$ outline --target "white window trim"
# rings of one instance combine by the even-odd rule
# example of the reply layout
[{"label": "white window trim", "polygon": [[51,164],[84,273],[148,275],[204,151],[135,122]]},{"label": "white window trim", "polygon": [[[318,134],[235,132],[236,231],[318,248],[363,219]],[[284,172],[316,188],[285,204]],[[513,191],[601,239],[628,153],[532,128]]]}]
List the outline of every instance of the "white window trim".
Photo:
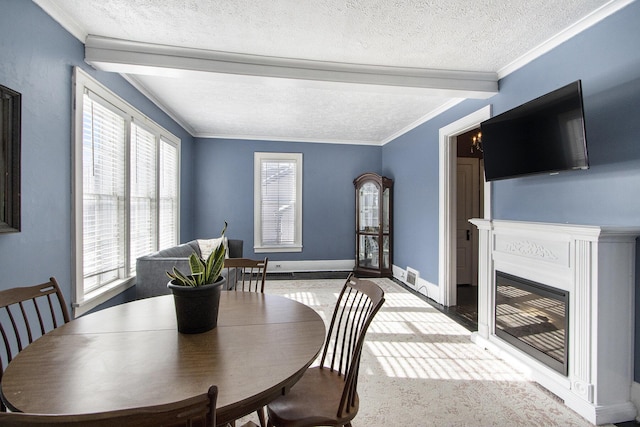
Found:
[{"label": "white window trim", "polygon": [[[254,253],[302,252],[302,194],[303,158],[302,153],[285,153],[263,152],[254,152]],[[261,165],[263,160],[280,160],[297,163],[296,172],[295,241],[293,245],[280,245],[276,246],[268,245],[262,245],[262,232],[261,209],[262,196],[261,195]]]},{"label": "white window trim", "polygon": [[[111,104],[118,109],[126,113],[130,120],[152,131],[168,142],[175,144],[178,150],[178,189],[180,185],[181,140],[176,136],[153,121],[93,78],[79,67],[74,67],[72,79],[72,184],[72,239],[74,243],[72,249],[72,300],[73,316],[78,317],[131,287],[135,284],[135,276],[112,282],[85,295],[83,284],[83,232],[82,227],[83,219],[83,179],[82,160],[83,156],[82,131],[83,97],[86,90],[94,93]],[[179,240],[180,211],[178,208],[176,232]],[[178,191],[178,205],[180,207],[180,196]]]}]

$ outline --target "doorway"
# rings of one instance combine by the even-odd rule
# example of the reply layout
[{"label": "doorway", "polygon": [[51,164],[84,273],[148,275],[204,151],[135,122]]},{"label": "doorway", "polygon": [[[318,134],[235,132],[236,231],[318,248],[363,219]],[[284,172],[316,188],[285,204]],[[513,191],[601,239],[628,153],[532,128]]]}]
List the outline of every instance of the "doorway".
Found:
[{"label": "doorway", "polygon": [[[439,224],[439,303],[446,307],[457,306],[457,284],[458,232],[457,225],[458,221],[457,212],[457,177],[458,171],[457,160],[458,136],[477,129],[482,121],[489,119],[491,115],[491,106],[487,106],[440,129],[439,135],[440,169],[439,183],[440,187],[439,196],[440,219]],[[479,216],[488,219],[490,218],[490,185],[485,182],[481,186],[482,209]],[[471,239],[476,231],[473,227],[471,232]],[[477,281],[477,272],[472,274]]]},{"label": "doorway", "polygon": [[477,326],[478,304],[478,231],[468,220],[472,218],[479,218],[483,209],[483,190],[484,184],[483,157],[480,128],[476,128],[456,136],[456,145],[457,151],[456,164],[456,304],[451,311],[467,323]]}]

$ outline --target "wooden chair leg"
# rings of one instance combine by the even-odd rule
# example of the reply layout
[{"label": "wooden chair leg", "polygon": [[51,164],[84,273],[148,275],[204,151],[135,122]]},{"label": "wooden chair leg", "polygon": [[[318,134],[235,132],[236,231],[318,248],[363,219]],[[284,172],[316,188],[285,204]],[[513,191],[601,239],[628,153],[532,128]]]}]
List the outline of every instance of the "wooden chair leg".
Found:
[{"label": "wooden chair leg", "polygon": [[267,423],[265,419],[264,407],[258,409],[257,412],[261,427],[267,427]]}]

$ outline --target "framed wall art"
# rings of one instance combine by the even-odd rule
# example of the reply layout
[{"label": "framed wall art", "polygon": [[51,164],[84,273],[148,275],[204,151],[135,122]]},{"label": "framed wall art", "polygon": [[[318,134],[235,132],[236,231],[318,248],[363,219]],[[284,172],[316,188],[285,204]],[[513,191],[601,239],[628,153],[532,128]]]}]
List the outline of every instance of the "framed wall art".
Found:
[{"label": "framed wall art", "polygon": [[21,94],[0,84],[0,208],[0,233],[19,232],[21,219],[20,186],[21,142]]}]

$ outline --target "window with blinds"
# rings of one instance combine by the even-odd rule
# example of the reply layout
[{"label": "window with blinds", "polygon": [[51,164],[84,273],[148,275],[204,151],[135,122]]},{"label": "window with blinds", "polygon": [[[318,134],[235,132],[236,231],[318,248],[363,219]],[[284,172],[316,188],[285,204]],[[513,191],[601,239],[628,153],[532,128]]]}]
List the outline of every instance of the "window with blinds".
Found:
[{"label": "window with blinds", "polygon": [[[75,140],[74,165],[76,254],[81,254],[81,259],[76,258],[74,305],[75,314],[82,313],[113,296],[115,289],[122,291],[134,283],[136,258],[178,244],[179,196],[179,140],[143,115],[80,70],[75,69],[74,80],[76,113],[74,117]],[[85,304],[88,308],[80,309]]]},{"label": "window with blinds", "polygon": [[125,156],[126,124],[121,111],[113,111],[90,98],[89,94],[85,94],[83,100],[83,118],[82,123],[83,157],[83,271],[85,293],[118,279],[124,266],[123,245],[125,230]]},{"label": "window with blinds", "polygon": [[178,158],[178,148],[176,144],[162,138],[160,140],[160,169],[163,173],[160,174],[159,188],[159,211],[158,220],[159,224],[158,241],[158,249],[164,249],[173,246],[177,244],[178,228],[178,193],[179,189]]},{"label": "window with blinds", "polygon": [[259,252],[281,252],[285,251],[294,252],[302,250],[302,208],[301,204],[302,174],[302,153],[255,153],[255,197],[254,216],[255,244],[254,251]]},{"label": "window with blinds", "polygon": [[129,273],[135,274],[136,258],[155,251],[156,245],[157,191],[158,166],[157,161],[157,143],[155,135],[132,122],[131,128],[130,161],[130,253]]}]

